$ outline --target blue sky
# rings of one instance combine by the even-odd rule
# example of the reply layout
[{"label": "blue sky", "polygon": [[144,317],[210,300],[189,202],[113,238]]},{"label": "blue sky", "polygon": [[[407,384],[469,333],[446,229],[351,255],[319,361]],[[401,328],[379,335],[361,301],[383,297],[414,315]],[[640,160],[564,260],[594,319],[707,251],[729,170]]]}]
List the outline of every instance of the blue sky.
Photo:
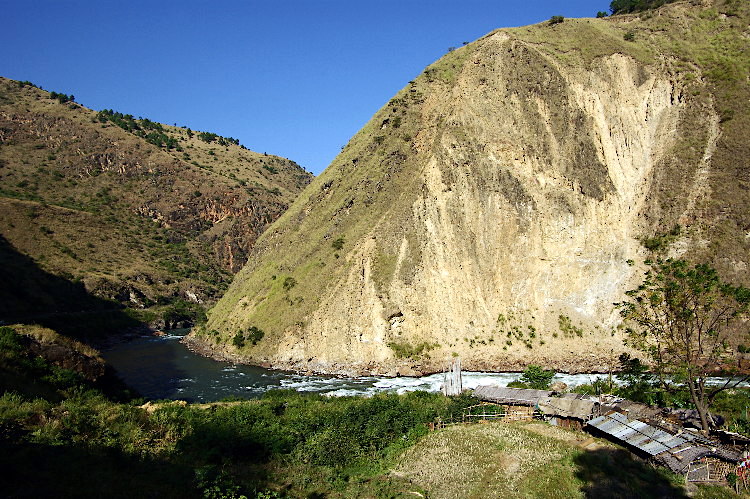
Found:
[{"label": "blue sky", "polygon": [[600,10],[608,10],[609,1],[403,0],[287,0],[248,1],[139,0],[0,0],[0,76],[31,81],[45,89],[75,95],[77,101],[96,110],[108,108],[161,122],[232,136],[252,150],[286,156],[318,175],[354,133],[403,86],[452,47],[475,40],[495,28],[537,23],[559,14],[568,17],[592,17]]}]

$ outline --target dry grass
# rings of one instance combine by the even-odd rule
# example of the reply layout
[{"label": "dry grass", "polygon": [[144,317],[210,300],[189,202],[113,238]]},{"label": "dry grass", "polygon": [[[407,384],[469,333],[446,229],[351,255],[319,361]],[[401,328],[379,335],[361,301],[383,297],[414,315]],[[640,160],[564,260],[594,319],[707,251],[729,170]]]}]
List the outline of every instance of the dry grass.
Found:
[{"label": "dry grass", "polygon": [[414,486],[424,488],[431,498],[529,497],[560,498],[587,497],[628,497],[622,492],[630,489],[631,497],[649,497],[653,496],[678,497],[683,493],[678,478],[654,469],[630,458],[628,454],[606,442],[597,440],[596,451],[583,450],[577,445],[590,438],[586,434],[550,426],[543,423],[490,423],[475,425],[454,426],[428,436],[401,456],[393,472],[393,476],[410,481]]},{"label": "dry grass", "polygon": [[41,344],[46,345],[59,344],[90,357],[94,358],[102,362],[104,362],[100,355],[99,351],[81,342],[59,334],[51,329],[36,325],[27,325],[17,324],[11,326],[14,330],[20,334],[28,336],[33,338]]}]

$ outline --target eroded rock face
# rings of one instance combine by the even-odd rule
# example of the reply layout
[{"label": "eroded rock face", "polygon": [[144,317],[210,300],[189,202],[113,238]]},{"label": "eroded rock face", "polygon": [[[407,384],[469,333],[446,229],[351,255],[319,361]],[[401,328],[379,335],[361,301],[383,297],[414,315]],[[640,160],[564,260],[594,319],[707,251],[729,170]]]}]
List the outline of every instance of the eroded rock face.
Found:
[{"label": "eroded rock face", "polygon": [[[662,192],[685,136],[692,137],[698,160],[685,163],[677,176],[685,186],[700,184],[716,148],[718,115],[710,99],[692,98],[664,56],[647,64],[625,53],[612,53],[587,64],[567,64],[514,34],[500,30],[448,56],[431,67],[383,108],[280,221],[261,238],[259,249],[214,311],[201,339],[253,362],[306,370],[393,373],[400,369],[439,370],[458,354],[468,370],[514,370],[533,362],[569,372],[605,371],[616,365],[618,355],[625,350],[613,304],[639,282],[646,251],[638,239],[672,223],[697,222],[674,251],[680,255],[696,247],[701,204],[711,197],[710,189],[667,202]],[[267,337],[256,346],[236,352],[225,339],[253,325],[266,329]],[[341,254],[335,249],[337,236],[345,241]],[[294,286],[281,285],[288,278],[294,279]]]}]

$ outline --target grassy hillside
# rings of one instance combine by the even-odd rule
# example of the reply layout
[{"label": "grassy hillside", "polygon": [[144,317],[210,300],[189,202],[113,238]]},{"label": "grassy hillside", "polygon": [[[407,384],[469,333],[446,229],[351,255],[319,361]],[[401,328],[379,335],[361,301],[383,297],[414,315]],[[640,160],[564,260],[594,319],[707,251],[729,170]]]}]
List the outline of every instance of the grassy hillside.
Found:
[{"label": "grassy hillside", "polygon": [[[362,369],[392,372],[396,363],[412,363],[433,371],[456,354],[476,361],[475,368],[513,368],[508,354],[533,362],[557,362],[560,352],[571,352],[571,358],[555,365],[559,369],[605,369],[609,352],[624,348],[616,333],[611,304],[639,274],[638,265],[652,248],[691,260],[710,262],[731,282],[748,284],[750,259],[750,150],[746,138],[750,132],[750,47],[746,33],[750,12],[747,1],[718,0],[710,2],[674,2],[655,10],[600,19],[574,19],[496,31],[445,55],[402,89],[358,132],[330,165],[259,240],[246,266],[209,314],[209,324],[196,335],[213,353],[264,364],[334,371],[361,359]],[[593,360],[573,354],[582,347],[591,353],[594,343],[602,354]],[[567,337],[563,325],[572,322],[586,342]],[[254,327],[265,331],[262,341],[244,341]],[[667,237],[679,225],[679,237]]]},{"label": "grassy hillside", "polygon": [[[6,250],[27,257],[26,265],[38,265],[39,271],[78,284],[95,297],[138,308],[180,300],[211,304],[225,289],[233,273],[243,266],[248,252],[264,228],[279,216],[313,176],[290,160],[250,151],[231,138],[157,123],[108,110],[92,111],[55,92],[49,93],[29,83],[0,79],[0,230]],[[5,289],[3,318],[19,318],[32,311],[13,295],[24,292],[27,283],[11,280]],[[66,297],[42,286],[33,295],[46,302],[65,301]],[[54,305],[44,311],[54,312]]]}]

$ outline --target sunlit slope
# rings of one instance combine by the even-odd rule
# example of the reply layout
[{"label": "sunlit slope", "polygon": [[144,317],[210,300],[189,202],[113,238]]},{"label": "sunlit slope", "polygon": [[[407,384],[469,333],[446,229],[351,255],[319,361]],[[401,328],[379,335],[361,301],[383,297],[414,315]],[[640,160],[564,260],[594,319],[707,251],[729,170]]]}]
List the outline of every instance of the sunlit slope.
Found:
[{"label": "sunlit slope", "polygon": [[1,78],[0,83],[0,234],[13,250],[28,257],[44,271],[82,284],[93,294],[137,307],[175,298],[212,302],[225,290],[232,273],[243,267],[248,252],[261,232],[281,214],[313,176],[292,161],[247,150],[233,141],[216,135],[160,124],[110,111],[97,112],[29,84]]},{"label": "sunlit slope", "polygon": [[565,370],[607,370],[624,348],[612,304],[639,280],[641,262],[650,255],[641,241],[648,236],[650,249],[713,262],[728,279],[746,282],[750,225],[748,159],[748,5],[741,2],[718,2],[709,9],[679,2],[639,16],[571,20],[497,31],[452,52],[429,67],[382,108],[259,241],[249,261],[193,339],[208,352],[260,364],[330,372],[363,371],[388,373],[439,370],[455,356],[461,356],[466,369],[514,369],[533,362]]}]

